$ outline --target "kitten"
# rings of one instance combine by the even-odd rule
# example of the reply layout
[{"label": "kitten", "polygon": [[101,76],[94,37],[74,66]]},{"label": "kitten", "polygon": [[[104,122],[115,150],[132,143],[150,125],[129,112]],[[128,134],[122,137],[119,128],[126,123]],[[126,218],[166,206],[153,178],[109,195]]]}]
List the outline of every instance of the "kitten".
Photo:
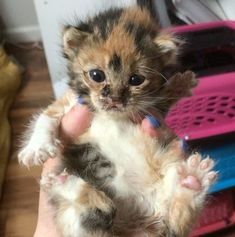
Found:
[{"label": "kitten", "polygon": [[[168,68],[176,62],[180,41],[169,33],[162,32],[146,8],[138,6],[133,8],[121,9],[112,9],[76,26],[67,26],[63,33],[63,42],[64,52],[67,58],[70,78],[69,84],[71,89],[62,99],[56,101],[51,105],[40,115],[35,123],[31,137],[19,155],[19,161],[27,166],[40,164],[50,157],[60,155],[60,141],[58,135],[59,126],[62,116],[68,112],[77,102],[77,97],[81,98],[94,113],[94,117],[90,127],[86,133],[76,139],[72,145],[66,147],[63,152],[63,163],[68,173],[67,179],[60,179],[64,175],[49,174],[41,178],[41,186],[48,194],[56,207],[56,223],[64,237],[87,237],[98,236],[102,237],[121,236],[129,236],[133,233],[141,232],[147,236],[177,236],[183,237],[188,235],[204,203],[207,191],[216,177],[216,172],[211,171],[214,164],[212,160],[208,158],[202,160],[200,154],[193,154],[185,161],[185,155],[179,147],[179,140],[162,125],[167,132],[160,139],[153,138],[144,133],[139,125],[132,122],[133,117],[154,111],[158,114],[159,118],[164,117],[172,104],[182,97],[190,95],[191,89],[197,84],[192,72],[178,73],[167,78],[163,74]],[[200,191],[180,184],[190,178],[196,180],[200,185]]]}]

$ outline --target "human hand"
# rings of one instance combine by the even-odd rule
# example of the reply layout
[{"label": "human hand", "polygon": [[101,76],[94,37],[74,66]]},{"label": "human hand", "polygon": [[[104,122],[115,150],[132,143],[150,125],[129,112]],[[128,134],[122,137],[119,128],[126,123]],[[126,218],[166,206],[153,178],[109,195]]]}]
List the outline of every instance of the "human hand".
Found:
[{"label": "human hand", "polygon": [[[73,138],[83,134],[87,129],[89,127],[92,120],[92,114],[86,106],[82,105],[77,105],[72,108],[71,111],[66,114],[63,118],[61,124],[61,135],[64,139],[68,141],[73,139]],[[34,237],[61,237],[56,228],[54,221],[54,212],[53,208],[48,201],[46,193],[40,190],[39,202],[38,217],[37,225],[35,230]],[[152,116],[148,115],[141,122],[141,126],[146,133],[153,137],[157,137],[158,133],[157,129],[161,126],[160,122]],[[44,164],[42,175],[51,172],[53,172],[59,163],[59,159],[55,158],[56,159],[48,159]],[[138,237],[142,236],[139,232]],[[137,237],[135,234],[133,237]]]},{"label": "human hand", "polygon": [[[76,136],[82,135],[89,126],[92,119],[92,114],[86,106],[77,105],[72,108],[63,118],[61,124],[61,134],[65,140],[69,140]],[[35,230],[34,237],[61,237],[56,228],[54,221],[54,212],[53,208],[48,201],[46,194],[43,190],[40,190],[39,202],[38,217],[37,225]],[[59,163],[59,159],[55,158],[56,159],[48,159],[44,164],[42,174],[43,175],[53,171],[57,167]]]}]

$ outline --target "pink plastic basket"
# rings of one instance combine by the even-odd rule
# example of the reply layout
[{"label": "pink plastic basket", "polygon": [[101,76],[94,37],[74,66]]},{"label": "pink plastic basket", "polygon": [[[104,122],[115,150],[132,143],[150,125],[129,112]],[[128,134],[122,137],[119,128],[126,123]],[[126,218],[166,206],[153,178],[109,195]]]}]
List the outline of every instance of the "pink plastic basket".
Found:
[{"label": "pink plastic basket", "polygon": [[[206,76],[199,78],[199,85],[193,91],[194,96],[180,100],[171,110],[168,115],[166,121],[171,128],[181,137],[186,137],[190,140],[213,136],[235,131],[235,66],[233,67],[230,73],[224,73],[211,76]],[[226,30],[227,29],[234,31],[231,35],[235,35],[235,21],[227,21],[223,22],[219,22],[177,27],[171,30],[180,34],[193,32],[199,36],[199,40],[204,48],[203,51],[204,53],[207,49],[205,45],[205,40],[202,36],[202,32],[209,29],[213,31],[206,36],[214,38],[214,33],[218,35],[218,31],[216,28]],[[224,37],[226,42],[225,47],[227,51],[226,45],[232,41]],[[234,47],[230,54],[235,58],[235,50]],[[224,36],[224,32],[220,34]],[[195,44],[195,48],[199,47]],[[193,48],[192,50],[197,50]],[[200,58],[199,63],[200,65]]]},{"label": "pink plastic basket", "polygon": [[213,232],[235,225],[235,201],[234,197],[235,193],[234,190],[228,190],[221,192],[222,193],[215,194],[210,198],[207,207],[203,210],[202,214],[194,231],[192,232],[191,237],[196,237]]}]

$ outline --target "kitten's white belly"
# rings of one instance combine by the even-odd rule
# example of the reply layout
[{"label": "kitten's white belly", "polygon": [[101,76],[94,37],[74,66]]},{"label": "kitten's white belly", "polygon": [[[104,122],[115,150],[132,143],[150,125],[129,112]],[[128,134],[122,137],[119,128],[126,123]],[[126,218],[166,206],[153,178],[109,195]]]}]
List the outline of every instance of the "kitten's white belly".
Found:
[{"label": "kitten's white belly", "polygon": [[[153,189],[150,173],[151,168],[147,162],[144,156],[144,150],[149,149],[148,146],[151,146],[152,142],[149,144],[144,144],[142,137],[143,133],[139,127],[125,120],[112,119],[108,118],[104,115],[97,115],[94,119],[91,126],[89,133],[91,137],[91,142],[97,144],[101,149],[103,155],[115,164],[117,174],[113,182],[113,184],[118,191],[119,194],[123,196],[129,196],[132,194],[136,195],[137,191],[139,194],[144,193],[148,190],[148,183],[152,190]],[[148,139],[152,140],[151,138]]]}]

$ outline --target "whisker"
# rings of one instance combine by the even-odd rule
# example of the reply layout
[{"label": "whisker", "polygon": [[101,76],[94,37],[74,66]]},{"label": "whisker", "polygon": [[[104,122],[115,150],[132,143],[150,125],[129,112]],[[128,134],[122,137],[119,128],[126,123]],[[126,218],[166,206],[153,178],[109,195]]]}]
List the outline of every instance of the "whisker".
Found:
[{"label": "whisker", "polygon": [[161,76],[165,81],[166,83],[168,80],[163,74],[158,71],[153,69],[146,66],[140,65],[139,67],[146,70],[148,71],[146,72],[155,73]]}]

